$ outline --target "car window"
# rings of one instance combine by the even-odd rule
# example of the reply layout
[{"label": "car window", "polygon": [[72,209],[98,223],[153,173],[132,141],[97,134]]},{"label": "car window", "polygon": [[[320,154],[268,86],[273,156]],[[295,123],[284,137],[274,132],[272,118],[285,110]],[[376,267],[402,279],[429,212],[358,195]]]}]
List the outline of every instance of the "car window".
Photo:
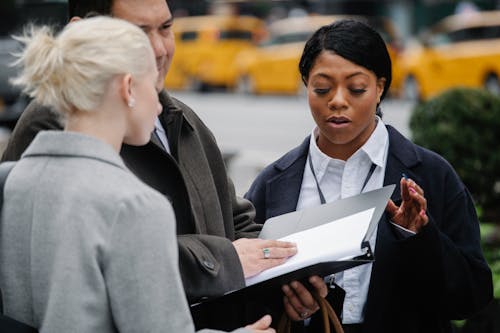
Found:
[{"label": "car window", "polygon": [[222,40],[248,40],[248,41],[252,40],[252,32],[248,31],[240,30],[221,30],[219,34],[219,39]]},{"label": "car window", "polygon": [[452,41],[450,34],[442,33],[438,34],[436,34],[431,36],[426,39],[426,43],[430,46],[441,46],[450,44]]},{"label": "car window", "polygon": [[183,41],[191,41],[196,40],[198,36],[198,32],[196,31],[185,31],[180,34],[180,40]]},{"label": "car window", "polygon": [[473,27],[465,29],[458,30],[450,33],[450,37],[452,41],[456,42],[473,40],[477,40],[495,38],[500,38],[500,26],[483,26],[481,27]]},{"label": "car window", "polygon": [[448,32],[446,33],[437,33],[429,37],[427,41],[430,45],[435,46],[446,45],[452,43],[462,42],[487,39],[500,38],[500,25],[496,26],[483,26],[466,28]]},{"label": "car window", "polygon": [[313,32],[298,32],[300,33],[284,34],[286,35],[277,36],[275,40],[275,44],[282,44],[289,43],[306,41],[312,33]]},{"label": "car window", "polygon": [[309,32],[306,31],[302,32],[298,32],[274,36],[267,40],[260,44],[262,46],[279,45],[283,44],[301,42],[305,42],[311,36],[313,32]]}]

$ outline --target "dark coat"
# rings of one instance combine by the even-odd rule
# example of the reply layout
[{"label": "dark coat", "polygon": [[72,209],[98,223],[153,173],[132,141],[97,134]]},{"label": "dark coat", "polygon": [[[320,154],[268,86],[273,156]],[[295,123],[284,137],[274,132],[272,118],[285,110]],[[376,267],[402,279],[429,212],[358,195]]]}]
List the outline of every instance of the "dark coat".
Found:
[{"label": "dark coat", "polygon": [[[380,222],[377,235],[375,254],[365,312],[363,332],[426,332],[451,332],[450,320],[468,317],[489,303],[492,298],[492,276],[480,247],[479,224],[470,194],[449,164],[440,156],[412,143],[391,127],[387,126],[389,134],[389,151],[384,184],[399,184],[403,172],[424,189],[428,205],[429,223],[415,236],[401,240],[384,217]],[[256,221],[263,224],[268,218],[296,210],[309,146],[309,136],[303,143],[263,170],[254,182],[245,197],[253,202],[257,212]],[[398,185],[391,198],[397,205],[402,201]]]},{"label": "dark coat", "polygon": [[[150,142],[144,146],[138,147],[123,145],[121,154],[128,168],[146,183],[168,197],[172,203],[176,215],[180,272],[188,300],[192,303],[207,297],[219,296],[224,293],[244,286],[244,278],[242,269],[232,241],[242,237],[256,237],[262,226],[253,222],[255,210],[249,201],[236,196],[233,184],[228,178],[222,156],[211,132],[191,109],[184,104],[162,92],[159,97],[164,109],[160,119],[167,132],[170,148],[172,155],[168,154],[153,135]],[[38,131],[46,129],[63,129],[63,124],[56,112],[32,102],[23,113],[13,133],[1,160],[18,160]],[[194,314],[196,327],[204,327],[213,323],[205,321],[204,315]]]}]

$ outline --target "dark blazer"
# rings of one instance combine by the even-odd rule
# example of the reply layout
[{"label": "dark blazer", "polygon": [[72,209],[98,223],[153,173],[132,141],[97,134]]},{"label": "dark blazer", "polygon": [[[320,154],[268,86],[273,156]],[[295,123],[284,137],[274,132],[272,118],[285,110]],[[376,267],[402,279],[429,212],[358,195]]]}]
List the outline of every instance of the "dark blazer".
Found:
[{"label": "dark blazer", "polygon": [[[399,184],[402,173],[415,180],[424,190],[428,205],[429,223],[415,236],[401,240],[384,217],[380,222],[377,235],[375,254],[365,312],[363,332],[426,332],[452,332],[449,320],[465,318],[482,308],[492,299],[492,275],[480,249],[479,224],[470,194],[447,161],[438,155],[412,143],[391,127],[387,126],[389,134],[389,151],[384,184]],[[253,202],[257,210],[256,221],[263,224],[268,218],[296,210],[309,146],[309,136],[303,143],[264,169],[254,182],[245,197]],[[398,185],[391,198],[397,205],[402,201]]]},{"label": "dark blazer", "polygon": [[[222,157],[213,135],[193,111],[186,105],[162,92],[159,97],[164,109],[159,118],[166,130],[172,155],[168,154],[155,136],[145,146],[137,147],[123,145],[121,155],[129,169],[146,183],[167,196],[172,203],[176,217],[180,272],[188,300],[193,303],[207,297],[219,296],[228,291],[241,288],[245,285],[242,268],[232,242],[241,237],[256,237],[262,226],[253,222],[255,210],[249,201],[236,196],[233,184],[228,178]],[[32,102],[23,113],[13,133],[1,160],[18,160],[38,131],[46,129],[63,129],[63,122],[56,112]],[[195,313],[194,318],[197,328],[212,326],[216,320],[206,321],[207,317],[214,317]],[[228,313],[221,313],[222,318],[226,318]],[[214,316],[220,311],[214,310]],[[237,327],[232,324],[227,327]]]}]

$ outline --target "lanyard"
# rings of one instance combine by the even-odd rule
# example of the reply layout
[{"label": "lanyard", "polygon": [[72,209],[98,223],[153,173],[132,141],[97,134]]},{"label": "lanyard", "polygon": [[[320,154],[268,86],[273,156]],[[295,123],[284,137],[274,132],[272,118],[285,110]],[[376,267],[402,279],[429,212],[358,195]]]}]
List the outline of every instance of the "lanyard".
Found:
[{"label": "lanyard", "polygon": [[[309,166],[316,184],[321,204],[325,204],[326,202],[315,173],[310,152],[309,150],[308,155]],[[362,193],[365,187],[372,175],[377,165],[372,162],[371,166],[362,186],[361,193]]]}]

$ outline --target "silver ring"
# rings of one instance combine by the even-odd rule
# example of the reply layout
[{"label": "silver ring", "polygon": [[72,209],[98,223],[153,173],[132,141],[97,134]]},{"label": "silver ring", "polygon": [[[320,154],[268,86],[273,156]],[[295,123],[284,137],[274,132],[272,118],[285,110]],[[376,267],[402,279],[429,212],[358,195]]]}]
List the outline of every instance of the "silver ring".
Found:
[{"label": "silver ring", "polygon": [[268,248],[263,248],[262,252],[263,250],[263,254],[265,260],[266,259],[270,258],[270,249]]},{"label": "silver ring", "polygon": [[305,311],[301,313],[300,316],[303,320],[304,319],[307,318],[309,314],[308,311]]}]

